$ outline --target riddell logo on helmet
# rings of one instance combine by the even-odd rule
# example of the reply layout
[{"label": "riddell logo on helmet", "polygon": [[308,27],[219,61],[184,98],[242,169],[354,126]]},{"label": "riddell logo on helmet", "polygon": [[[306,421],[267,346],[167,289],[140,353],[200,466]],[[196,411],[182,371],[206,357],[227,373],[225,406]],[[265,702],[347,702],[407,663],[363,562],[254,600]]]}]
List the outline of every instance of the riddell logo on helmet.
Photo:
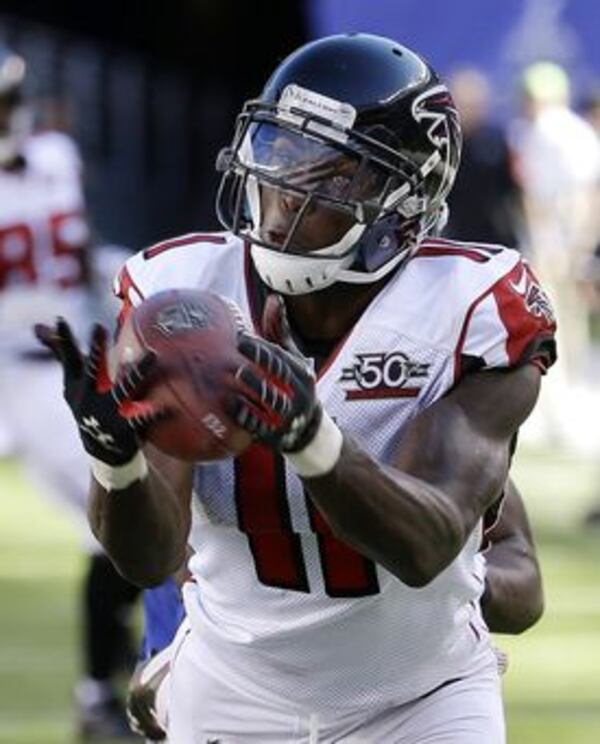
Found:
[{"label": "riddell logo on helmet", "polygon": [[357,354],[353,365],[342,370],[340,382],[345,383],[350,383],[346,390],[346,400],[380,399],[406,397],[417,397],[423,385],[417,381],[428,377],[430,364],[412,361],[404,352],[395,351],[388,353]]},{"label": "riddell logo on helmet", "polygon": [[280,108],[285,111],[292,108],[296,108],[310,114],[328,118],[334,123],[347,128],[352,126],[356,118],[356,110],[352,105],[323,95],[319,93],[294,84],[288,84],[282,92],[279,104]]}]

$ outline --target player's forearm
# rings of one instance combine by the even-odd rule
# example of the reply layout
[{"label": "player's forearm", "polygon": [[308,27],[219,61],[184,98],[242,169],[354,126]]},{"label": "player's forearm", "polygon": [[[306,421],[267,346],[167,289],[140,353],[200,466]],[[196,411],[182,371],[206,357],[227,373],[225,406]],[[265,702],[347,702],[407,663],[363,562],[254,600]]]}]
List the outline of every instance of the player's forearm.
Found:
[{"label": "player's forearm", "polygon": [[534,557],[522,551],[518,561],[509,559],[509,552],[513,552],[516,547],[505,545],[491,549],[506,554],[501,556],[488,557],[485,591],[481,601],[482,612],[490,630],[495,633],[520,634],[535,624],[540,618],[543,612],[544,604],[542,583],[538,564]]},{"label": "player's forearm", "polygon": [[412,586],[422,586],[428,583],[450,563],[461,549],[467,537],[461,516],[456,507],[440,490],[423,481],[391,468],[383,468],[352,442],[345,440],[340,458],[332,471],[324,476],[306,479],[305,484],[309,494],[322,513],[337,536],[389,570],[404,582]]},{"label": "player's forearm", "polygon": [[93,532],[121,573],[132,583],[145,587],[153,586],[162,582],[181,565],[184,559],[188,530],[187,520],[176,496],[159,474],[150,466],[147,477],[136,481],[124,489],[108,491],[92,478],[89,512],[90,524]]}]

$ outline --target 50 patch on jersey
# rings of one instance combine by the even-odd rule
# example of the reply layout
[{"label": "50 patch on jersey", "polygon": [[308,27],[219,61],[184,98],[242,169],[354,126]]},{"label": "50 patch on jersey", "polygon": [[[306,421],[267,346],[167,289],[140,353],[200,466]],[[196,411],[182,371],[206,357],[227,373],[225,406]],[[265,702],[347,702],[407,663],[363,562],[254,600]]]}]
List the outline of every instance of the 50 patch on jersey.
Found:
[{"label": "50 patch on jersey", "polygon": [[400,351],[394,351],[386,353],[370,353],[356,354],[354,363],[350,366],[343,369],[340,382],[349,384],[346,388],[346,400],[380,399],[385,398],[408,397],[417,397],[422,387],[421,381],[428,376],[430,364],[417,362],[409,358],[407,354]]}]

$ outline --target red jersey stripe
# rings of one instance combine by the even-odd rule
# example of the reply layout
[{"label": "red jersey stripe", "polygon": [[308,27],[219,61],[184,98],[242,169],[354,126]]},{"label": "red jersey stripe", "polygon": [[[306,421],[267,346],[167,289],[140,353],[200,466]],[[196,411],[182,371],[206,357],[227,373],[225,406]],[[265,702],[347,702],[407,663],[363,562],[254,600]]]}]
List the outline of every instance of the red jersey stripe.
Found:
[{"label": "red jersey stripe", "polygon": [[193,233],[179,238],[163,241],[148,248],[143,251],[143,259],[150,260],[163,253],[175,248],[196,243],[225,244],[227,239],[223,236],[203,233]]}]

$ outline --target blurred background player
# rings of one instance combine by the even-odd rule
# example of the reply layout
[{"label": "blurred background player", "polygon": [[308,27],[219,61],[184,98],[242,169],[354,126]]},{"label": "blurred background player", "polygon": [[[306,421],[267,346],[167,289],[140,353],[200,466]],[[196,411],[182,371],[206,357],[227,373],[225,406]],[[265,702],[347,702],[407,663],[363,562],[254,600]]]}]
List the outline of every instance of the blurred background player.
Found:
[{"label": "blurred background player", "polygon": [[489,80],[482,72],[474,68],[466,67],[455,70],[447,81],[460,116],[463,133],[463,148],[460,165],[453,189],[448,197],[449,217],[445,232],[449,237],[459,240],[493,243],[517,247],[519,242],[518,232],[521,216],[519,188],[513,176],[510,152],[503,127],[493,121],[492,94]]},{"label": "blurred background player", "polygon": [[521,116],[512,123],[510,137],[516,175],[522,191],[525,225],[523,249],[555,305],[560,327],[557,335],[558,355],[557,373],[545,388],[533,422],[535,431],[541,442],[577,447],[600,436],[585,413],[590,405],[590,305],[580,279],[592,256],[598,240],[599,227],[600,141],[592,126],[571,108],[570,80],[564,69],[554,62],[539,61],[526,68],[521,76],[520,89],[522,107]]},{"label": "blurred background player", "polygon": [[512,124],[511,141],[515,162],[515,172],[522,190],[527,232],[526,251],[534,268],[555,304],[561,327],[557,337],[559,350],[558,376],[554,379],[571,386],[581,381],[589,361],[589,339],[588,305],[580,290],[581,269],[588,261],[596,245],[599,225],[598,210],[598,189],[600,182],[600,144],[597,134],[588,122],[571,108],[569,77],[564,69],[555,63],[542,61],[530,65],[523,73],[521,81],[522,115]]},{"label": "blurred background player", "polygon": [[69,315],[82,332],[87,328],[92,312],[90,237],[81,182],[81,163],[75,143],[65,134],[55,131],[33,132],[33,109],[24,102],[22,89],[27,67],[23,58],[0,46],[0,412],[6,435],[5,451],[15,452],[41,492],[68,506],[84,531],[86,548],[89,554],[82,591],[83,676],[76,687],[78,729],[85,738],[126,734],[125,718],[113,685],[115,674],[131,662],[127,627],[129,610],[139,591],[121,578],[90,533],[85,518],[89,473],[79,457],[77,431],[56,398],[62,383],[50,359],[35,346],[30,326],[40,314]]}]

